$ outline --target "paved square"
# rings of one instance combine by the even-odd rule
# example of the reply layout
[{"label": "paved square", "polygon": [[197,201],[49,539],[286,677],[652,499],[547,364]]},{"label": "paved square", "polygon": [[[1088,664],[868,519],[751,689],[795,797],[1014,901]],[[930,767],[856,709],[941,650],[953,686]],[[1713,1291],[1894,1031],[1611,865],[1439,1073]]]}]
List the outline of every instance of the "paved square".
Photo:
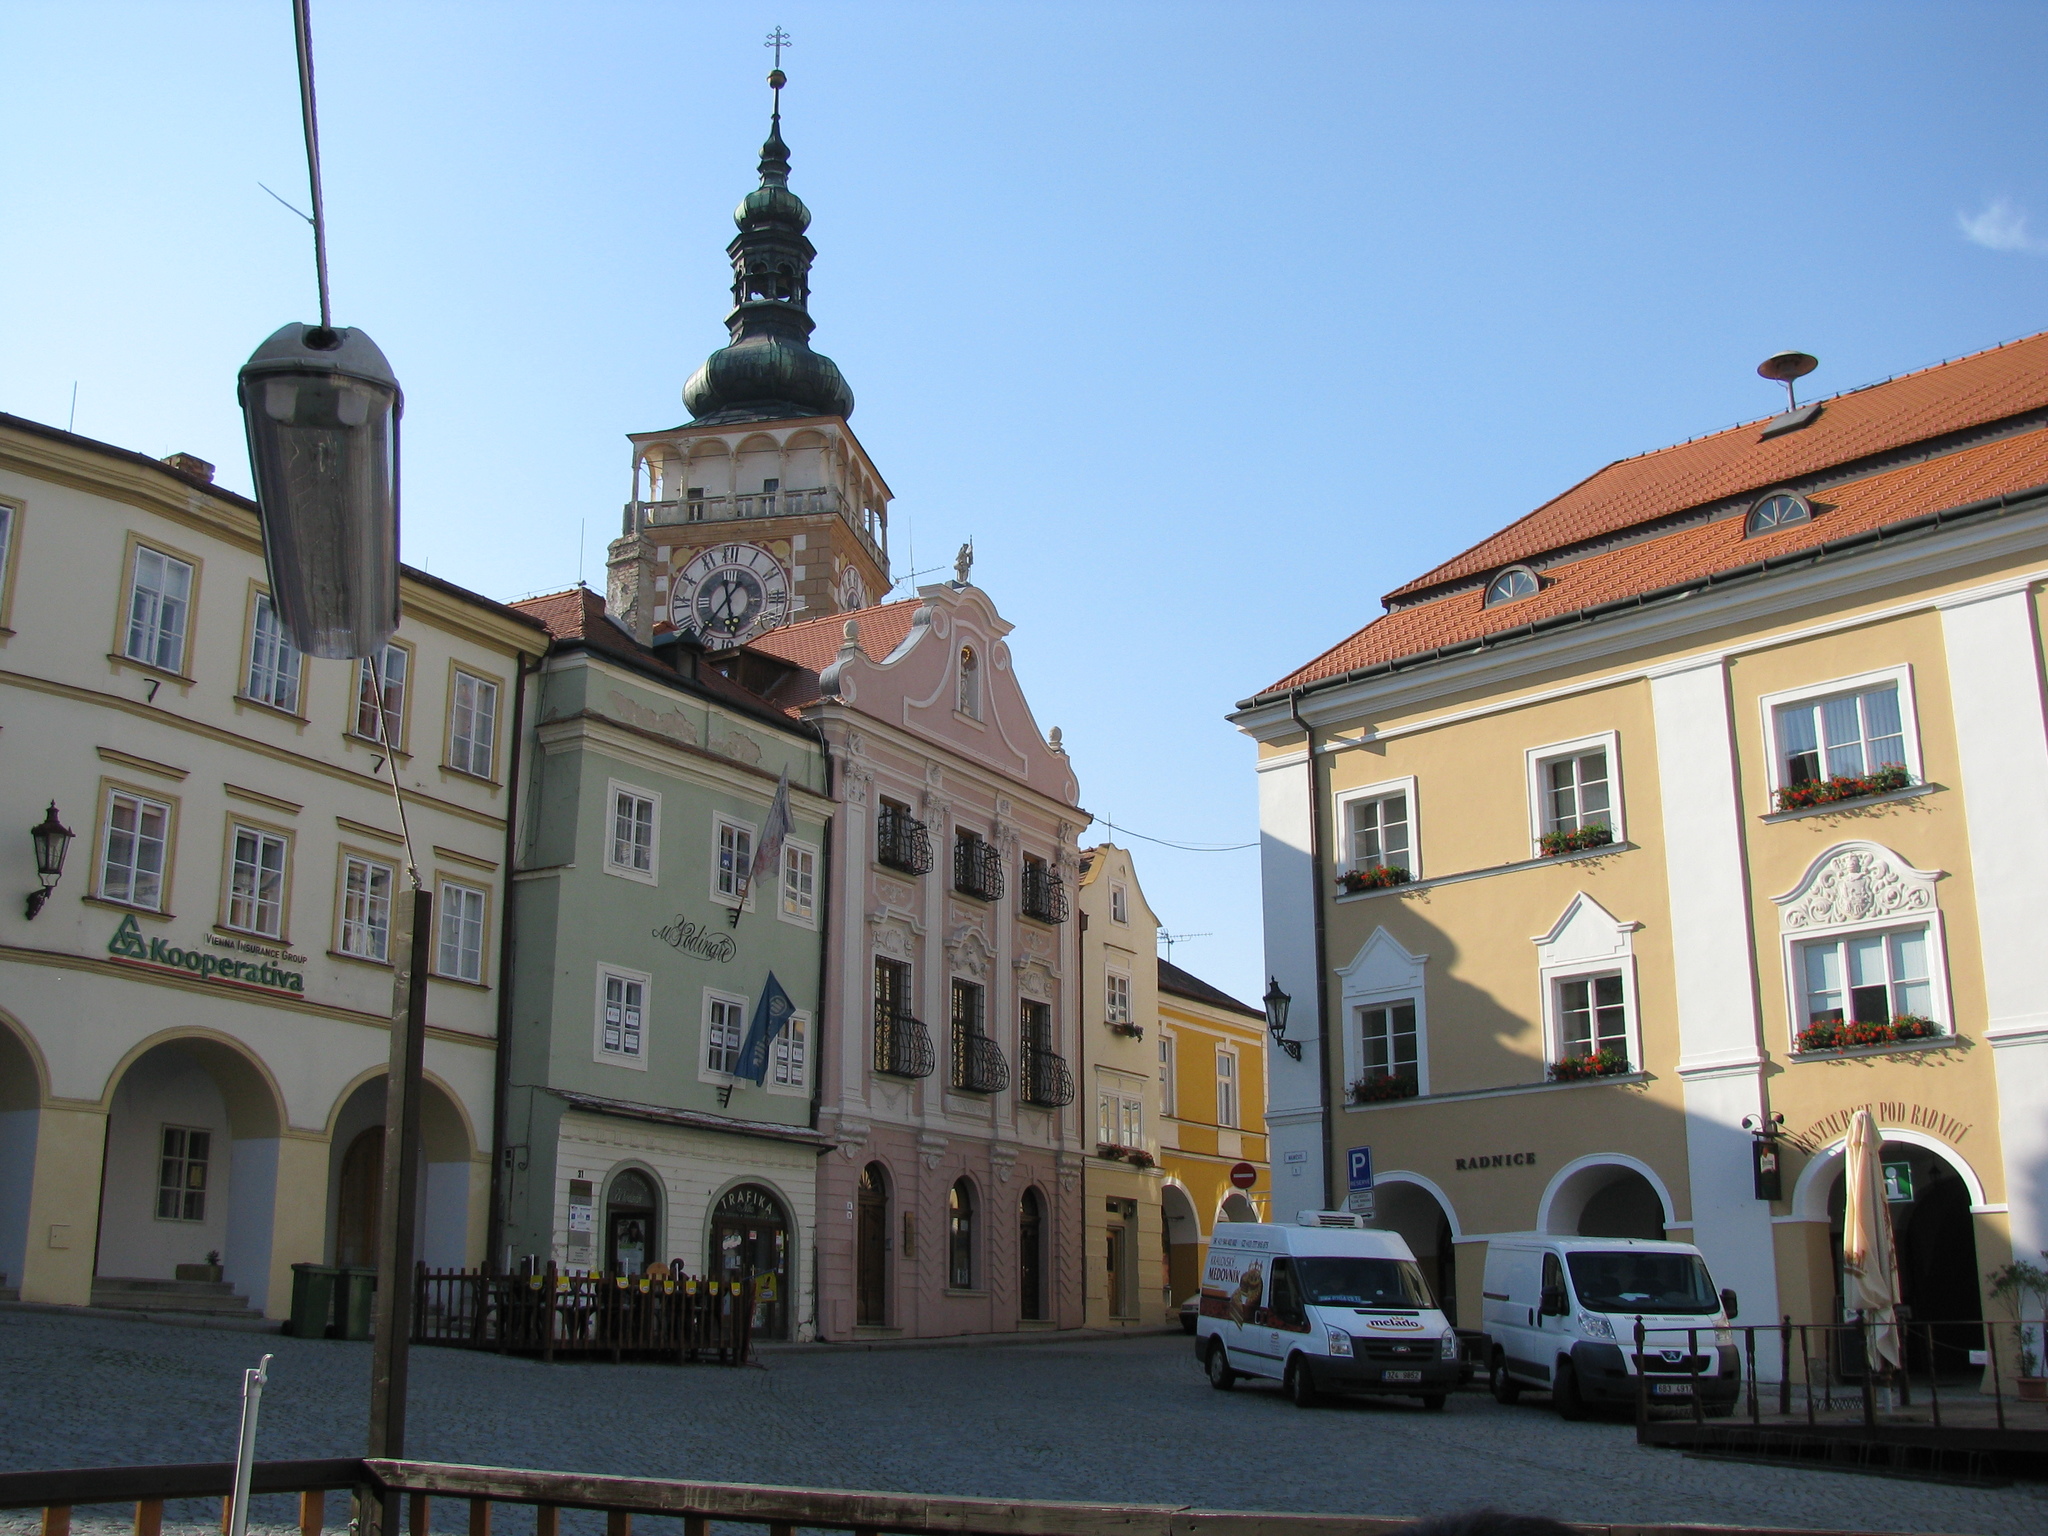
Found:
[{"label": "paved square", "polygon": [[[1637,1447],[1627,1422],[1562,1423],[1538,1400],[1509,1410],[1468,1392],[1434,1415],[1400,1400],[1297,1411],[1270,1388],[1210,1389],[1181,1336],[982,1347],[773,1354],[753,1369],[554,1364],[432,1348],[414,1351],[411,1454],[428,1459],[618,1474],[988,1496],[1168,1503],[1221,1508],[1420,1515],[1484,1504],[1584,1521],[1668,1521],[2035,1536],[2048,1527],[2048,1485],[1982,1490],[1861,1476],[1697,1461]],[[265,1459],[359,1454],[363,1446],[369,1346],[0,1309],[0,1467],[23,1468],[228,1459],[235,1439],[241,1370],[274,1351],[258,1453]],[[526,1518],[507,1510],[506,1533],[526,1531]]]}]

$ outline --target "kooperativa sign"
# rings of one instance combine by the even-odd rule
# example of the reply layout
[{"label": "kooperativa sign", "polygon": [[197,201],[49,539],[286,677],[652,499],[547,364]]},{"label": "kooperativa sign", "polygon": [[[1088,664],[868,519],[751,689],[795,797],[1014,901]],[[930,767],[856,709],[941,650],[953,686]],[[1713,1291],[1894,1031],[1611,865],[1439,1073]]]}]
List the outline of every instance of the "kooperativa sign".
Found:
[{"label": "kooperativa sign", "polygon": [[252,961],[177,947],[162,939],[146,937],[141,931],[136,916],[125,915],[108,943],[108,953],[115,958],[160,971],[184,974],[225,985],[298,995],[305,992],[303,973],[278,966],[271,958]]}]

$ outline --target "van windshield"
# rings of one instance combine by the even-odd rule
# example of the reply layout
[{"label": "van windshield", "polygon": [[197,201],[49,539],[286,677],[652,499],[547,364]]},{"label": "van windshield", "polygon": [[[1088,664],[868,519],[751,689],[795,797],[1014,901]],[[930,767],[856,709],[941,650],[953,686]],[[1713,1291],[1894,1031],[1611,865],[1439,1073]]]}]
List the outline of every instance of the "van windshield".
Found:
[{"label": "van windshield", "polygon": [[1678,1253],[1584,1251],[1567,1255],[1572,1283],[1581,1305],[1592,1311],[1617,1313],[1712,1314],[1721,1308],[1704,1263],[1697,1255]]},{"label": "van windshield", "polygon": [[1294,1259],[1306,1301],[1311,1304],[1406,1308],[1432,1308],[1435,1304],[1416,1265],[1410,1261],[1381,1258],[1320,1256]]}]

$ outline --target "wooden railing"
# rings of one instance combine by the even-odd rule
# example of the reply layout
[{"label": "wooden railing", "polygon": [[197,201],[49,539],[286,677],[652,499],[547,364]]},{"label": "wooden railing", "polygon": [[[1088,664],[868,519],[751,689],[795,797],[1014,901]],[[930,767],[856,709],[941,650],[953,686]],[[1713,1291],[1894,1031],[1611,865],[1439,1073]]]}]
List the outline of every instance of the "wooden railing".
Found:
[{"label": "wooden railing", "polygon": [[421,1264],[416,1271],[412,1343],[538,1355],[551,1362],[558,1354],[745,1365],[751,1341],[752,1277],[705,1279],[674,1271],[652,1276],[564,1274],[552,1264],[535,1273],[509,1274],[485,1270],[431,1270]]},{"label": "wooden railing", "polygon": [[[254,1495],[299,1494],[300,1536],[320,1536],[325,1526],[325,1491],[346,1487],[354,1492],[358,1536],[399,1536],[400,1515],[411,1536],[431,1536],[441,1503],[454,1502],[467,1536],[489,1536],[496,1503],[534,1507],[536,1536],[558,1536],[563,1509],[604,1512],[607,1536],[630,1536],[634,1514],[681,1518],[684,1536],[709,1536],[712,1521],[768,1528],[766,1536],[794,1536],[799,1528],[908,1536],[1387,1536],[1411,1525],[1407,1517],[1217,1511],[1170,1505],[1129,1505],[976,1498],[644,1479],[391,1460],[256,1462],[251,1485]],[[225,1497],[233,1485],[232,1463],[196,1466],[140,1466],[0,1474],[0,1508],[42,1508],[45,1536],[64,1536],[75,1506],[135,1504],[137,1534],[155,1536],[165,1499]],[[1583,1536],[1847,1536],[1841,1533],[1691,1524],[1573,1524]]]}]

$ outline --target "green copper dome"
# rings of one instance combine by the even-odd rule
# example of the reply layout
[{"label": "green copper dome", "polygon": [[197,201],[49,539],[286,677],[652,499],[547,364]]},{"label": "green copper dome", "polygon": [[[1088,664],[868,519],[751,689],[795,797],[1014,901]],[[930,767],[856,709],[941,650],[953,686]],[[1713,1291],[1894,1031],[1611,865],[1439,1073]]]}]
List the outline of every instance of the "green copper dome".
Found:
[{"label": "green copper dome", "polygon": [[778,108],[759,159],[760,186],[745,197],[733,213],[739,232],[726,249],[734,269],[733,307],[726,318],[731,344],[713,353],[686,383],[682,394],[694,422],[707,424],[816,415],[850,416],[855,399],[835,363],[808,345],[814,324],[808,312],[809,276],[815,250],[805,235],[812,216],[800,198],[788,188],[789,153],[780,133]]}]

